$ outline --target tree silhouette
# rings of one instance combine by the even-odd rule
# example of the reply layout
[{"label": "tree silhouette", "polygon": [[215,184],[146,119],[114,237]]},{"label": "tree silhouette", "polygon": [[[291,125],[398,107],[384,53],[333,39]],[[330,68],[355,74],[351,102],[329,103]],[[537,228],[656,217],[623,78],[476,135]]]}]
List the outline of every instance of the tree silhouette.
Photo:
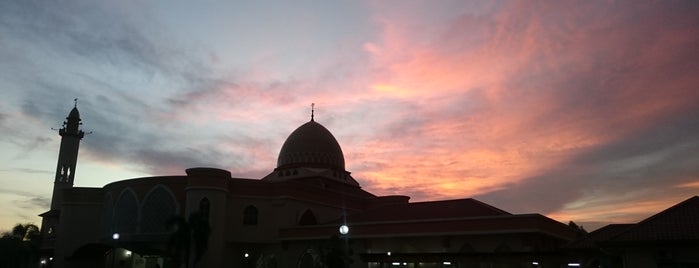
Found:
[{"label": "tree silhouette", "polygon": [[348,267],[353,262],[351,258],[353,251],[349,245],[349,241],[345,238],[341,238],[336,235],[333,235],[327,240],[322,243],[319,249],[320,257],[319,259],[321,267],[334,268],[344,268]]},{"label": "tree silhouette", "polygon": [[579,238],[588,234],[588,232],[584,229],[582,225],[577,225],[575,222],[571,221],[568,224],[569,227],[573,229],[576,233],[576,236]]},{"label": "tree silhouette", "polygon": [[38,227],[33,224],[16,224],[10,232],[3,233],[0,239],[0,264],[4,267],[14,267],[21,268],[38,266],[39,254],[40,232]]},{"label": "tree silhouette", "polygon": [[208,241],[211,231],[208,219],[204,213],[197,211],[190,214],[187,220],[181,216],[175,216],[167,222],[169,229],[173,230],[170,236],[168,251],[173,261],[174,267],[179,267],[183,264],[187,267],[189,267],[191,254],[194,255],[193,263],[194,267],[201,259],[208,248]]}]

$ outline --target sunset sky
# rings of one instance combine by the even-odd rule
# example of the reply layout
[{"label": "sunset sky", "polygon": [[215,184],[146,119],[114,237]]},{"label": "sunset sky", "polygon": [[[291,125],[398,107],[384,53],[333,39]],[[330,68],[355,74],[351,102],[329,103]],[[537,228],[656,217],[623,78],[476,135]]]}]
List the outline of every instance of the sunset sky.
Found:
[{"label": "sunset sky", "polygon": [[348,169],[364,189],[377,195],[408,194],[412,201],[475,198],[512,213],[541,213],[563,222],[574,221],[592,230],[604,223],[634,223],[699,193],[699,1],[462,1],[31,1],[11,0],[0,3],[0,230],[10,229],[14,223],[41,223],[38,215],[49,208],[60,138],[57,131],[77,99],[86,135],[81,144],[75,186],[93,187],[128,178],[157,175],[182,175],[186,168],[204,166],[230,170],[235,177],[260,178],[272,171],[284,139],[296,128],[310,119],[311,102],[316,104],[315,119],[333,132],[344,152]]}]

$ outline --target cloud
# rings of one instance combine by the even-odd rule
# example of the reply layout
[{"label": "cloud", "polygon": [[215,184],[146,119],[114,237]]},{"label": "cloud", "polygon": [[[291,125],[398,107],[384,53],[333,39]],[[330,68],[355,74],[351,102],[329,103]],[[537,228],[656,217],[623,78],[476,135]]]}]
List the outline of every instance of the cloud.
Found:
[{"label": "cloud", "polygon": [[[35,215],[29,215],[26,213],[32,213],[39,210],[44,210],[49,207],[51,202],[50,198],[43,196],[39,196],[34,193],[32,193],[20,190],[10,189],[4,189],[0,188],[0,199],[4,200],[9,200],[9,205],[4,207],[3,216],[6,217],[16,217],[22,219],[23,221],[30,222],[36,220]],[[9,222],[2,222],[5,224],[14,224]]]},{"label": "cloud", "polygon": [[16,204],[17,208],[25,210],[31,209],[35,209],[37,208],[42,209],[50,207],[51,201],[51,199],[46,197],[35,196],[24,200],[17,200],[15,204]]},{"label": "cloud", "polygon": [[54,173],[53,171],[42,169],[24,168],[16,168],[12,170],[24,173],[43,174],[48,174],[53,175]]},{"label": "cloud", "polygon": [[[539,211],[543,213],[566,213],[590,221],[599,217],[607,203],[630,208],[643,200],[653,203],[654,208],[666,206],[675,201],[674,197],[693,195],[691,188],[675,187],[681,185],[690,185],[697,180],[699,157],[695,153],[699,146],[699,141],[695,138],[699,134],[699,130],[696,111],[680,117],[663,122],[615,141],[596,146],[541,174],[514,183],[503,189],[479,195],[479,198],[508,207],[515,211]],[[583,200],[588,206],[595,204],[599,206],[595,210],[588,207],[568,207]],[[646,213],[650,210],[637,209],[636,213]],[[515,200],[529,200],[526,202],[511,202]],[[621,220],[631,220],[627,216]],[[625,214],[617,210],[617,214]]]},{"label": "cloud", "polygon": [[[270,171],[285,137],[310,117],[310,103],[316,103],[316,120],[332,131],[343,147],[348,168],[367,190],[377,194],[409,194],[413,201],[476,196],[508,210],[546,213],[563,217],[617,217],[614,213],[593,212],[612,208],[602,202],[626,204],[647,195],[658,199],[644,203],[649,210],[671,201],[670,194],[687,195],[696,181],[697,112],[699,103],[699,64],[696,1],[669,1],[643,3],[551,1],[535,3],[512,1],[427,3],[407,1],[398,6],[385,2],[369,2],[340,16],[351,16],[337,22],[332,14],[320,13],[290,25],[277,21],[261,21],[248,15],[216,17],[226,9],[204,7],[211,20],[202,20],[188,12],[164,15],[158,7],[131,3],[48,3],[9,1],[0,3],[0,58],[0,77],[10,106],[0,111],[0,127],[9,142],[24,149],[41,148],[58,137],[46,138],[44,131],[59,127],[76,96],[87,135],[81,143],[81,160],[147,175],[180,174],[191,166],[214,166],[231,170],[236,175],[258,178]],[[254,34],[240,29],[251,22],[259,25]],[[265,9],[261,6],[241,6],[244,10]],[[283,33],[264,32],[281,28],[290,30]],[[667,195],[652,192],[664,186]],[[184,6],[169,6],[179,12]],[[624,188],[624,197],[614,193]]]},{"label": "cloud", "polygon": [[[513,2],[489,9],[495,14],[477,16],[464,12],[422,31],[409,31],[416,22],[399,10],[375,15],[384,32],[379,41],[366,43],[365,50],[372,55],[375,71],[373,90],[379,95],[408,100],[412,103],[409,120],[401,113],[396,114],[398,125],[384,129],[391,136],[367,146],[390,156],[383,161],[369,165],[365,173],[375,192],[395,192],[391,185],[400,184],[406,178],[431,178],[433,196],[472,194],[517,211],[550,213],[564,209],[564,205],[592,196],[591,192],[606,189],[604,194],[611,195],[619,189],[642,192],[669,183],[683,183],[695,169],[689,168],[698,160],[691,151],[697,144],[695,111],[699,108],[698,78],[690,74],[699,71],[699,55],[694,48],[699,41],[696,32],[696,4],[685,2],[655,3],[630,7],[626,5],[572,2],[540,3],[536,4]],[[625,168],[614,173],[614,164]],[[424,185],[412,183],[417,188],[424,189]]]}]

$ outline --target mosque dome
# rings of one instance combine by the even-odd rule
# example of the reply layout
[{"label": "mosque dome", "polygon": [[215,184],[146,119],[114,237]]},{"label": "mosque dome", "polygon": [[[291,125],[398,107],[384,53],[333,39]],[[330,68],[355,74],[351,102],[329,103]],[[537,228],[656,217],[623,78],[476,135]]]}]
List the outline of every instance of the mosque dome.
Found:
[{"label": "mosque dome", "polygon": [[343,153],[339,144],[330,131],[320,124],[312,120],[299,127],[290,134],[284,143],[279,154],[277,164],[277,168],[301,167],[324,168],[331,168],[345,171],[345,165]]}]

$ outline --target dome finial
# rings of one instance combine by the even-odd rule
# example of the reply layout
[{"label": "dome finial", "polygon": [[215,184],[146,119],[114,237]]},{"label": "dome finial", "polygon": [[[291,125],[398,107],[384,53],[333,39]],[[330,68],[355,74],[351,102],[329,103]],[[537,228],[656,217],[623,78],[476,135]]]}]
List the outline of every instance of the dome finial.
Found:
[{"label": "dome finial", "polygon": [[77,104],[78,98],[75,98],[74,101],[74,108],[77,108]]},{"label": "dome finial", "polygon": [[312,107],[311,114],[311,121],[314,121],[314,109],[315,103],[312,103],[311,106]]}]

